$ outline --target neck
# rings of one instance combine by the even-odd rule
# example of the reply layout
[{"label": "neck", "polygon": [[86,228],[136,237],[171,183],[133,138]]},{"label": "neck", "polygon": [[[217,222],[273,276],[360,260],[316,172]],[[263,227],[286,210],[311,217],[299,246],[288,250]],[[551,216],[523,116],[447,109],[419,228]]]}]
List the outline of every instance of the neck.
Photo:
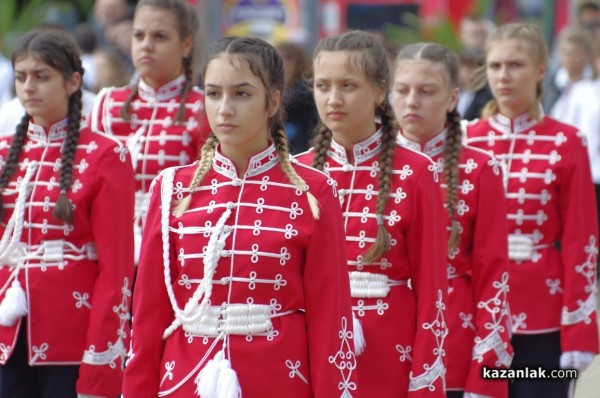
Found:
[{"label": "neck", "polygon": [[222,154],[226,157],[232,161],[235,166],[238,177],[242,178],[245,174],[247,170],[250,159],[255,155],[259,153],[267,148],[269,144],[267,140],[265,141],[252,146],[253,147],[242,148],[235,146],[230,146],[221,144],[220,149]]},{"label": "neck", "polygon": [[332,131],[332,136],[335,141],[340,145],[345,148],[347,157],[350,163],[354,163],[353,153],[353,149],[355,145],[362,142],[366,140],[370,137],[375,133],[377,128],[374,121],[369,122],[371,123],[365,123],[365,125],[361,128],[352,129],[352,131]]},{"label": "neck", "polygon": [[404,137],[413,142],[423,145],[425,144],[443,132],[444,126],[440,127],[427,132],[415,132],[407,130],[402,130],[401,132]]}]

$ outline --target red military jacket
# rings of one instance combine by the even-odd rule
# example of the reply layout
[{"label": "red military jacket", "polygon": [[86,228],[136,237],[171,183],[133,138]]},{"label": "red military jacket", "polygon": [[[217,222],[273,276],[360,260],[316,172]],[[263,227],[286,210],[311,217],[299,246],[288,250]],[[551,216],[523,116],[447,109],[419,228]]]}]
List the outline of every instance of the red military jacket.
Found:
[{"label": "red military jacket", "polygon": [[545,116],[539,121],[526,114],[511,120],[497,113],[492,117],[467,126],[468,144],[491,151],[502,163],[504,170],[509,228],[509,264],[510,284],[509,301],[513,324],[513,332],[517,334],[534,334],[561,331],[561,351],[579,351],[598,352],[598,329],[596,319],[596,265],[598,249],[598,231],[594,192],[585,140],[582,133],[572,127]]},{"label": "red military jacket", "polygon": [[[61,149],[67,133],[67,120],[63,119],[45,132],[44,127],[30,123],[16,173],[3,191],[2,241],[0,245],[0,280],[2,288],[0,299],[4,298],[6,287],[17,277],[25,291],[28,304],[27,327],[28,361],[30,366],[61,365],[81,365],[77,387],[78,393],[100,396],[114,396],[120,394],[125,352],[129,342],[129,304],[131,296],[133,269],[133,238],[130,227],[134,198],[133,172],[126,148],[110,137],[82,128],[73,163],[72,185],[68,195],[73,207],[73,224],[66,224],[56,220],[52,215],[59,192]],[[0,363],[4,365],[11,356],[22,321],[18,321],[13,327],[0,327]],[[12,137],[0,141],[0,158],[4,166]],[[6,255],[16,248],[17,256]],[[19,203],[23,206],[20,211],[14,209]]]},{"label": "red military jacket", "polygon": [[[237,374],[243,398],[293,397],[320,398],[357,396],[349,284],[346,270],[342,219],[334,189],[334,182],[322,173],[300,165],[292,165],[321,205],[321,214],[317,221],[311,213],[306,194],[291,184],[279,165],[276,148],[272,145],[250,159],[246,173],[238,177],[234,164],[217,150],[211,168],[192,197],[188,211],[178,218],[168,209],[186,195],[198,164],[165,170],[153,185],[146,223],[134,299],[132,353],[125,372],[123,397],[128,398],[148,398],[157,396],[186,397],[196,396],[196,377],[217,354],[224,354]],[[251,317],[227,315],[236,308],[241,309]],[[200,311],[203,302],[208,305],[207,312]]]},{"label": "red military jacket", "polygon": [[[445,397],[444,384],[445,365],[444,358],[446,329],[447,282],[445,268],[447,237],[445,227],[442,200],[432,161],[420,153],[398,146],[394,150],[392,186],[384,219],[386,228],[391,237],[391,250],[373,263],[363,263],[363,256],[375,240],[377,229],[375,205],[378,192],[379,157],[382,132],[378,131],[367,139],[353,147],[354,163],[349,162],[344,147],[333,141],[327,155],[325,169],[337,183],[344,218],[348,259],[347,263],[351,278],[354,313],[362,323],[366,348],[357,358],[359,385],[359,396],[374,397]],[[311,165],[315,154],[311,150],[296,157],[302,163]],[[378,286],[361,292],[360,285]]]},{"label": "red military jacket", "polygon": [[116,137],[127,147],[131,155],[135,173],[136,195],[135,226],[137,249],[148,202],[148,193],[151,182],[163,168],[189,164],[198,158],[199,150],[210,128],[204,114],[204,93],[196,87],[187,96],[184,122],[174,122],[181,100],[181,95],[185,82],[185,76],[181,76],[156,90],[150,86],[141,77],[138,84],[138,93],[132,100],[129,120],[122,118],[120,112],[132,89],[128,87],[118,88],[105,88],[98,95],[92,111],[90,125],[93,131],[99,131]]},{"label": "red military jacket", "polygon": [[[509,289],[508,272],[508,254],[506,238],[508,231],[504,193],[499,165],[491,155],[479,149],[463,145],[459,158],[459,172],[457,209],[455,217],[459,225],[460,237],[459,245],[448,254],[447,264],[449,288],[448,308],[447,315],[449,332],[446,349],[448,367],[446,385],[448,391],[461,390],[497,398],[508,396],[508,385],[506,380],[483,380],[481,368],[509,367],[512,359],[512,348],[510,344],[510,321],[507,303],[507,294]],[[444,160],[446,131],[422,145],[411,141],[400,133],[398,141],[402,145],[424,153],[435,162],[437,172],[442,176],[441,181],[442,193],[445,199],[447,193],[444,172]]]}]

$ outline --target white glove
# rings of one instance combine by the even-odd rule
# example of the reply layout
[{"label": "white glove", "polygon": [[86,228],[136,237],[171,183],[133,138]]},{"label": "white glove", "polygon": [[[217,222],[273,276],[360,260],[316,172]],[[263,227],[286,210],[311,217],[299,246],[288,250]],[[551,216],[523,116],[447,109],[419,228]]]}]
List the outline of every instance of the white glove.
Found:
[{"label": "white glove", "polygon": [[465,390],[463,397],[464,398],[494,398],[489,396],[475,393],[467,392]]},{"label": "white glove", "polygon": [[576,369],[580,373],[582,372],[593,362],[595,355],[594,353],[582,351],[566,351],[561,354],[560,361],[560,368],[565,369]]}]

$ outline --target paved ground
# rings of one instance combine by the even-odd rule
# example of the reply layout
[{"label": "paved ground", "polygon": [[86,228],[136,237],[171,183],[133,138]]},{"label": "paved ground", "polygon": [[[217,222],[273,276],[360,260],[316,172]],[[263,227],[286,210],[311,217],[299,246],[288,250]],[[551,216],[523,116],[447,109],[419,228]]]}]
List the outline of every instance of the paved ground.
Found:
[{"label": "paved ground", "polygon": [[579,377],[575,394],[575,398],[600,398],[600,356],[597,356],[595,360],[589,368],[581,375]]}]

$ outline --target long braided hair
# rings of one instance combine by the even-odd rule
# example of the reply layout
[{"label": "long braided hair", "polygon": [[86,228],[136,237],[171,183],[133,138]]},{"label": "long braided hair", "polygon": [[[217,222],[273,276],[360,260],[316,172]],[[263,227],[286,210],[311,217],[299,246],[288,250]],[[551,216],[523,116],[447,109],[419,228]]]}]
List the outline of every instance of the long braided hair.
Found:
[{"label": "long braided hair", "polygon": [[[250,69],[261,81],[266,89],[265,108],[270,109],[270,93],[277,91],[283,94],[284,86],[284,77],[283,62],[276,49],[262,39],[248,37],[226,37],[219,40],[209,47],[202,68],[202,75],[205,76],[206,70],[210,61],[225,53],[231,61],[238,60],[246,63]],[[289,144],[283,126],[283,107],[279,106],[275,114],[268,119],[268,129],[277,151],[280,166],[293,185],[306,192],[314,219],[319,217],[319,207],[316,199],[308,190],[308,185],[296,172],[290,162]],[[210,169],[215,152],[215,148],[218,143],[217,137],[211,132],[207,140],[201,149],[200,161],[190,185],[190,194],[183,199],[177,206],[175,212],[180,215],[187,210],[191,199],[191,195],[201,182]]]},{"label": "long braided hair", "polygon": [[[182,91],[180,104],[175,117],[175,122],[183,122],[185,117],[185,108],[186,100],[194,85],[194,67],[196,40],[199,29],[199,23],[196,11],[188,1],[182,0],[140,0],[136,7],[136,13],[141,7],[148,6],[159,8],[172,12],[175,16],[178,22],[179,36],[182,41],[188,38],[192,37],[192,45],[189,54],[182,58],[182,67],[185,78],[185,83]],[[131,103],[138,93],[139,80],[133,83],[132,88],[121,110],[120,115],[125,119],[130,119]]]},{"label": "long braided hair", "polygon": [[[536,67],[542,65],[547,65],[549,57],[547,44],[539,28],[534,25],[523,23],[510,23],[497,27],[489,36],[486,41],[485,49],[486,57],[496,43],[506,40],[517,40],[520,46],[524,48]],[[541,79],[536,86],[536,100],[532,102],[529,112],[535,119],[540,120],[542,116],[539,109],[539,103],[543,94],[543,82]],[[499,107],[496,99],[491,99],[485,106],[482,111],[482,118],[488,118],[499,112]],[[484,74],[487,63],[487,60],[485,65],[478,69],[476,73]]]},{"label": "long braided hair", "polygon": [[[16,43],[12,55],[12,62],[13,68],[20,59],[33,54],[50,67],[60,72],[65,81],[72,80],[74,73],[78,73],[82,76],[84,72],[76,42],[67,32],[58,29],[34,30],[25,35]],[[67,136],[62,147],[62,152],[59,184],[60,194],[54,209],[53,216],[58,220],[68,223],[72,223],[72,208],[67,194],[71,186],[73,169],[73,162],[77,145],[79,139],[82,107],[82,94],[81,85],[68,97],[68,113]],[[0,190],[5,189],[16,171],[19,159],[26,137],[31,117],[26,113],[18,125],[8,152],[6,163],[0,174]]]},{"label": "long braided hair", "polygon": [[[455,106],[451,111],[446,112],[446,131],[444,155],[444,174],[446,185],[446,207],[450,218],[451,226],[448,248],[452,250],[458,246],[460,238],[460,229],[456,217],[456,211],[458,199],[459,171],[459,161],[462,145],[462,138],[461,117]],[[434,43],[417,43],[404,47],[396,58],[394,64],[394,71],[404,62],[415,60],[425,60],[441,67],[446,75],[447,82],[450,89],[458,88],[458,79],[459,61],[457,55],[448,48],[442,45]]]},{"label": "long braided hair", "polygon": [[[364,263],[371,263],[391,249],[390,236],[385,228],[383,220],[387,203],[390,193],[393,168],[393,156],[398,130],[391,106],[387,100],[387,93],[389,82],[389,69],[385,49],[371,34],[363,31],[349,31],[345,33],[332,36],[321,41],[314,52],[313,60],[317,60],[321,52],[345,51],[352,54],[355,67],[363,70],[374,86],[383,89],[386,93],[384,101],[374,110],[374,116],[378,116],[381,121],[382,140],[379,161],[378,194],[376,204],[376,210],[378,229],[376,240],[363,257]],[[321,120],[315,130],[315,137],[312,142],[315,155],[312,166],[322,171],[327,157],[327,152],[330,147],[333,133]]]}]

